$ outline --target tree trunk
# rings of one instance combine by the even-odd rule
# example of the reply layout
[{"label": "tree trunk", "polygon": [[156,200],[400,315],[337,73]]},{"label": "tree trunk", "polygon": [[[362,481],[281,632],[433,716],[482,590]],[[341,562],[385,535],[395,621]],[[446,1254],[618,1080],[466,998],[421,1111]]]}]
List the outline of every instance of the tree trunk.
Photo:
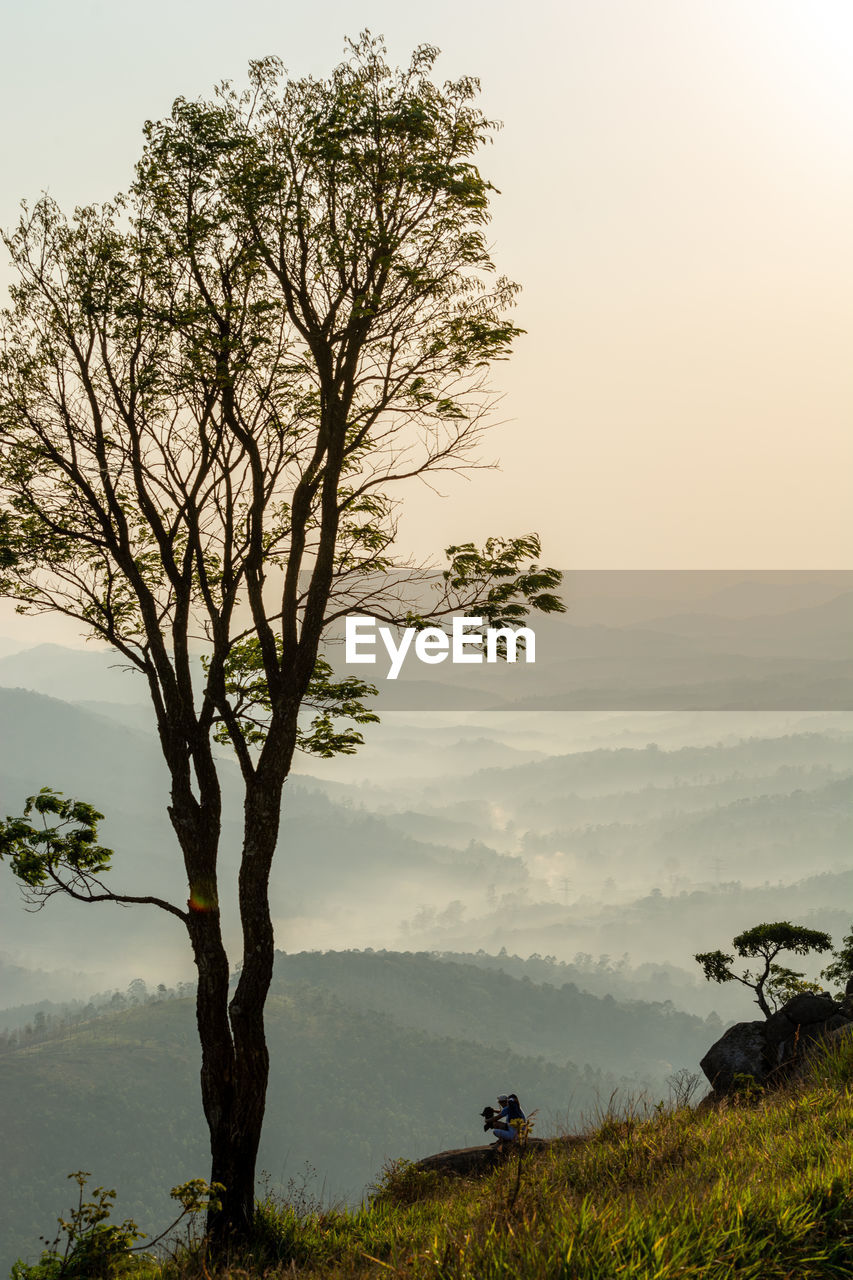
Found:
[{"label": "tree trunk", "polygon": [[[269,1064],[264,1025],[264,1008],[273,972],[274,938],[269,906],[269,877],[278,834],[283,786],[295,747],[298,699],[268,738],[253,778],[246,778],[243,843],[239,877],[239,909],[243,940],[242,966],[236,990],[229,1004],[229,962],[222,939],[217,880],[217,859],[221,825],[219,786],[206,743],[192,755],[202,799],[192,796],[185,755],[176,750],[169,762],[174,781],[169,815],[182,848],[189,884],[187,925],[198,975],[196,1013],[202,1054],[201,1085],[203,1107],[210,1134],[211,1182],[221,1183],[220,1208],[208,1211],[207,1230],[213,1253],[223,1257],[251,1239],[254,1216],[255,1170],[265,1108]],[[172,745],[167,732],[164,750]]]},{"label": "tree trunk", "polygon": [[[218,911],[193,914],[190,924],[198,971],[197,1020],[202,1052],[201,1083],[203,1107],[210,1134],[211,1166],[210,1181],[222,1184],[225,1189],[219,1196],[221,1208],[208,1213],[207,1226],[212,1252],[221,1255],[250,1240],[254,1215],[255,1169],[264,1113],[268,1071],[268,1057],[263,1024],[263,999],[269,984],[268,980],[251,1017],[244,1017],[236,993],[229,1012],[229,974],[226,954],[221,940]],[[272,945],[269,960],[271,971]]]},{"label": "tree trunk", "polygon": [[266,778],[247,788],[244,821],[244,840],[239,879],[240,916],[243,934],[243,963],[237,986],[229,1006],[227,961],[221,941],[218,912],[193,913],[192,925],[201,945],[194,944],[199,972],[198,1021],[202,1052],[202,1096],[211,1139],[211,1181],[224,1184],[220,1209],[208,1213],[207,1227],[212,1250],[221,1256],[250,1240],[254,1216],[256,1163],[264,1116],[269,1069],[269,1059],[264,1026],[264,1008],[273,972],[274,938],[268,898],[269,875],[278,834],[282,788]]},{"label": "tree trunk", "polygon": [[259,1114],[249,1117],[248,1123],[240,1124],[237,1113],[244,1109],[238,1102],[231,1123],[226,1122],[217,1128],[211,1125],[211,1182],[221,1183],[226,1189],[220,1196],[221,1210],[209,1211],[207,1222],[209,1246],[213,1257],[223,1257],[251,1240],[255,1206],[255,1170],[263,1116],[266,1081],[255,1084],[255,1101],[260,1101]]},{"label": "tree trunk", "polygon": [[228,1233],[227,1224],[233,1218],[232,1200],[239,1197],[237,1168],[232,1156],[235,1110],[237,1095],[234,1047],[228,1017],[229,966],[221,935],[218,907],[201,906],[195,890],[191,889],[188,927],[198,975],[196,1007],[197,1026],[202,1055],[200,1078],[203,1108],[210,1135],[211,1161],[210,1182],[221,1182],[226,1189],[220,1196],[222,1211],[208,1213],[208,1230],[217,1236],[221,1244]]}]

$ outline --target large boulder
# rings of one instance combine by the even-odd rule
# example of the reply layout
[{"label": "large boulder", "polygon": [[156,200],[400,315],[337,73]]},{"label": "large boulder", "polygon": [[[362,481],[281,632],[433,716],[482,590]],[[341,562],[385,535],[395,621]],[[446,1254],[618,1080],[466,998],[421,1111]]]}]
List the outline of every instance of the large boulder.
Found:
[{"label": "large boulder", "polygon": [[788,1074],[796,1074],[818,1045],[839,1034],[848,1033],[853,1026],[853,1022],[839,1013],[820,1023],[815,1023],[799,1027],[794,1035],[779,1045],[777,1070],[782,1077]]},{"label": "large boulder", "polygon": [[836,1042],[836,1043],[849,1042],[853,1037],[853,1020],[847,1020],[843,1026],[839,1026],[829,1031],[826,1038],[829,1043]]},{"label": "large boulder", "polygon": [[803,993],[795,996],[766,1021],[766,1056],[768,1069],[772,1070],[796,1056],[799,1044],[819,1038],[828,1022],[840,1016],[840,1008],[828,994]]},{"label": "large boulder", "polygon": [[839,1005],[826,994],[802,993],[793,997],[766,1021],[742,1023],[730,1027],[705,1055],[700,1065],[718,1096],[736,1091],[738,1075],[752,1077],[757,1084],[775,1084],[787,1079],[805,1058],[813,1045],[831,1035],[844,1033],[845,1028],[853,1028],[853,1018],[848,1014],[846,1005]]},{"label": "large boulder", "polygon": [[763,1080],[767,1071],[765,1056],[766,1038],[765,1034],[766,1022],[762,1021],[737,1023],[725,1031],[723,1035],[709,1050],[701,1061],[700,1066],[717,1094],[733,1092],[737,1088],[736,1076],[750,1076],[758,1082]]},{"label": "large boulder", "polygon": [[840,1005],[840,1009],[843,1015],[849,1018],[853,1019],[853,977],[847,981],[844,995]]},{"label": "large boulder", "polygon": [[822,1047],[853,1040],[853,1020],[837,1014],[824,1024],[814,1024],[810,1027],[804,1028],[804,1036],[797,1044],[788,1046],[789,1058],[776,1070],[781,1079],[801,1077],[807,1070],[814,1059],[820,1057],[820,1051]]}]

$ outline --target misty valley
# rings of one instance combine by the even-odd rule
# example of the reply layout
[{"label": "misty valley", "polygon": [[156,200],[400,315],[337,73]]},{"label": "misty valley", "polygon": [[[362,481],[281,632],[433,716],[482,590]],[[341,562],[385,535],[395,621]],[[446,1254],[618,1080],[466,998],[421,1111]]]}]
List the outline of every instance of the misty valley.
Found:
[{"label": "misty valley", "polygon": [[[302,762],[287,783],[271,899],[279,948],[267,1014],[272,1072],[260,1159],[271,1186],[306,1186],[320,1199],[357,1204],[388,1161],[479,1142],[478,1109],[500,1088],[513,1088],[536,1113],[537,1133],[573,1131],[615,1095],[666,1098],[678,1073],[691,1072],[725,1025],[755,1016],[742,986],[707,984],[692,957],[760,921],[790,919],[840,938],[849,927],[853,718],[846,710],[427,710],[385,710],[355,758]],[[67,1172],[84,1167],[120,1191],[117,1209],[156,1229],[171,1217],[166,1188],[205,1169],[208,1138],[199,1114],[192,972],[180,929],[156,912],[57,900],[28,913],[9,879],[0,900],[0,1072],[4,1147],[0,1266],[28,1250],[65,1201]],[[0,713],[7,728],[0,744],[0,792],[7,813],[44,784],[87,799],[106,814],[100,835],[116,854],[110,878],[125,893],[151,887],[179,902],[187,893],[162,802],[166,781],[158,745],[132,681],[98,652],[42,646],[0,656]],[[224,757],[226,874],[237,875],[238,789]],[[237,922],[224,911],[226,939],[236,955]],[[810,958],[803,964],[815,978],[821,960]]]}]

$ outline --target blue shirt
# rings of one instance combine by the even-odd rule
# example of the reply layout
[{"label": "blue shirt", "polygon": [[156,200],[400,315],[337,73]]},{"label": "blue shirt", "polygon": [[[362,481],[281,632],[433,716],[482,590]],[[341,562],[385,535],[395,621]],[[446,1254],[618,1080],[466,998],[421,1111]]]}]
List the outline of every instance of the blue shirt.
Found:
[{"label": "blue shirt", "polygon": [[498,1115],[497,1119],[505,1118],[509,1121],[516,1120],[525,1120],[526,1118],[517,1101],[510,1100],[503,1108]]}]

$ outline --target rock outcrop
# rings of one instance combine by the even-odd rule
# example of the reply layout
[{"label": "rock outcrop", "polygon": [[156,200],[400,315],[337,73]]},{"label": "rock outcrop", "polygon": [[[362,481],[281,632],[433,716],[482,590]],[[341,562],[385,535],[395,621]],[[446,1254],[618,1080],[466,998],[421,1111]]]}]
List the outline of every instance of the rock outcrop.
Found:
[{"label": "rock outcrop", "polygon": [[[453,1149],[435,1154],[416,1162],[416,1168],[425,1171],[434,1171],[454,1173],[460,1176],[481,1175],[491,1172],[501,1161],[513,1158],[517,1153],[517,1149],[513,1143],[502,1151],[494,1144],[459,1149]],[[541,1150],[554,1144],[576,1145],[587,1140],[581,1135],[570,1135],[553,1139],[529,1138],[524,1146],[527,1151]]]},{"label": "rock outcrop", "polygon": [[[712,1093],[699,1104],[700,1109],[715,1105],[716,1100],[741,1090],[747,1078],[758,1085],[769,1086],[789,1080],[804,1064],[819,1043],[853,1037],[853,983],[852,979],[840,1004],[825,994],[804,993],[794,997],[768,1019],[739,1023],[727,1029],[704,1056],[700,1065],[712,1088]],[[504,1149],[491,1144],[443,1151],[416,1162],[417,1170],[456,1174],[462,1177],[486,1175],[504,1160],[512,1158],[518,1152],[513,1143]],[[588,1141],[584,1135],[566,1135],[556,1139],[529,1138],[525,1146],[533,1152],[557,1144],[578,1145]]]},{"label": "rock outcrop", "polygon": [[845,993],[840,1006],[841,1013],[845,1016],[853,1020],[853,977],[846,983]]},{"label": "rock outcrop", "polygon": [[766,1044],[766,1021],[751,1021],[736,1024],[726,1030],[721,1038],[715,1042],[700,1062],[700,1066],[717,1094],[731,1093],[736,1087],[738,1076],[750,1076],[756,1079],[763,1079],[766,1072],[765,1060]]},{"label": "rock outcrop", "polygon": [[825,994],[803,993],[795,996],[768,1019],[735,1024],[710,1048],[700,1064],[716,1095],[721,1096],[736,1091],[741,1083],[737,1077],[751,1077],[756,1084],[764,1085],[783,1081],[796,1071],[816,1044],[836,1034],[843,1035],[853,1028],[853,991],[848,991],[841,1005]]}]

